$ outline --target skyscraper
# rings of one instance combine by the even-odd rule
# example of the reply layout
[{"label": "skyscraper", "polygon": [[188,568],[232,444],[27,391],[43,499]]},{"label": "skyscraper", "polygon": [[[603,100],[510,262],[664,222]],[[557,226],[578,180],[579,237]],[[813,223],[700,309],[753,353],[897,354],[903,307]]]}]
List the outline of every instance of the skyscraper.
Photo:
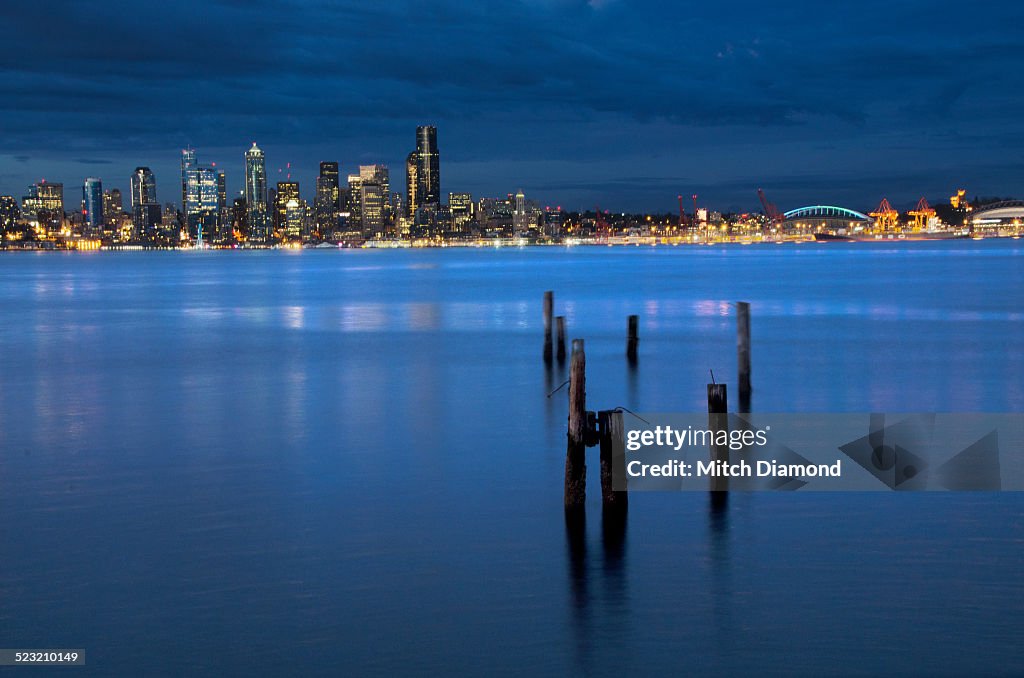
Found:
[{"label": "skyscraper", "polygon": [[268,242],[270,238],[270,221],[268,215],[266,166],[264,152],[253,142],[252,146],[245,154],[246,169],[245,174],[245,195],[248,214],[249,240],[256,242]]},{"label": "skyscraper", "polygon": [[117,187],[104,192],[104,220],[107,225],[113,227],[117,226],[117,222],[123,211],[123,201],[121,192]]},{"label": "skyscraper", "polygon": [[99,178],[89,177],[84,180],[83,189],[83,217],[86,234],[95,237],[101,233],[104,223],[103,196],[102,182]]},{"label": "skyscraper", "polygon": [[161,209],[157,199],[155,177],[149,167],[137,167],[131,178],[131,197],[133,224],[135,236],[144,239],[150,239],[155,233],[157,225],[161,223],[162,217]]},{"label": "skyscraper", "polygon": [[320,171],[316,185],[316,193],[314,203],[314,210],[317,236],[322,239],[329,237],[337,229],[340,212],[340,196],[339,167],[337,162],[329,161],[320,162]]},{"label": "skyscraper", "polygon": [[[277,182],[277,186],[274,204],[274,213],[273,224],[275,232],[284,232],[288,230],[288,204],[293,200],[298,204],[300,200],[300,188],[298,182],[288,181]],[[293,234],[287,233],[283,234],[291,238]]]},{"label": "skyscraper", "polygon": [[220,205],[217,172],[211,167],[197,165],[186,170],[186,193],[185,208],[186,222],[191,236],[198,239],[201,232],[205,240],[215,237],[220,215]]},{"label": "skyscraper", "polygon": [[389,167],[382,165],[360,166],[359,201],[363,232],[370,237],[384,233],[388,220],[388,213],[390,193]]},{"label": "skyscraper", "polygon": [[441,193],[440,186],[439,152],[437,142],[437,131],[435,126],[418,126],[416,132],[417,176],[418,186],[417,195],[419,204],[430,204],[439,205]]},{"label": "skyscraper", "polygon": [[406,165],[406,216],[411,219],[414,218],[416,210],[419,204],[418,154],[415,150],[407,156]]},{"label": "skyscraper", "polygon": [[186,203],[187,199],[187,185],[188,179],[187,175],[189,170],[194,169],[197,165],[196,151],[190,147],[182,150],[181,167],[182,205],[182,210],[187,213]]},{"label": "skyscraper", "polygon": [[151,170],[147,167],[137,167],[134,172],[131,178],[131,203],[133,208],[140,205],[153,204],[159,204],[157,198],[155,177]]},{"label": "skyscraper", "polygon": [[231,216],[227,202],[226,176],[224,170],[216,170],[217,200],[217,214],[218,230],[217,235],[220,240],[229,240],[233,237],[233,232],[231,224]]}]

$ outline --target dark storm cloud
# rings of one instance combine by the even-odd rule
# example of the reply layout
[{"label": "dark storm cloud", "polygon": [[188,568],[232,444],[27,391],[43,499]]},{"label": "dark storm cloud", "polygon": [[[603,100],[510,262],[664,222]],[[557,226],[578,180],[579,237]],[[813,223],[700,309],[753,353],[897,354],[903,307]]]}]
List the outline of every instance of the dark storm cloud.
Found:
[{"label": "dark storm cloud", "polygon": [[[32,153],[34,163],[72,153],[112,160],[125,176],[135,164],[149,164],[165,175],[174,171],[176,148],[189,142],[203,150],[236,148],[227,159],[237,163],[249,139],[268,146],[271,166],[291,159],[305,185],[323,156],[389,163],[397,187],[415,123],[431,122],[440,126],[446,188],[503,194],[513,183],[569,192],[568,201],[604,191],[608,202],[631,207],[654,186],[686,181],[727,199],[739,199],[734,184],[812,177],[835,178],[875,170],[879,178],[862,189],[870,196],[882,191],[885,180],[934,180],[951,166],[982,166],[983,157],[1020,139],[1022,8],[1011,3],[865,2],[827,6],[812,2],[699,4],[583,0],[461,1],[362,3],[322,0],[86,3],[62,0],[46,3],[19,2],[5,10],[7,43],[0,53],[0,123],[5,131],[1,153]],[[680,187],[661,196],[668,209]],[[631,187],[628,176],[652,178]]]}]

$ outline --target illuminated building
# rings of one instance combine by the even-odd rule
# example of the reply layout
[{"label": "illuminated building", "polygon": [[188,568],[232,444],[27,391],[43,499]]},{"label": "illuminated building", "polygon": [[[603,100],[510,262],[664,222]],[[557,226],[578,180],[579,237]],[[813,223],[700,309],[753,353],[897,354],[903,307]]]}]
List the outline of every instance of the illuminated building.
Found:
[{"label": "illuminated building", "polygon": [[123,201],[121,192],[117,187],[104,192],[103,198],[104,206],[104,216],[105,222],[108,226],[117,228],[119,219],[123,212]]},{"label": "illuminated building", "polygon": [[204,240],[215,236],[220,218],[220,201],[217,172],[211,167],[200,166],[196,165],[186,170],[185,221],[191,237],[198,239],[201,233]]},{"label": "illuminated building", "polygon": [[287,231],[288,227],[287,223],[288,219],[288,205],[293,200],[297,202],[300,200],[300,191],[299,182],[285,181],[277,183],[276,193],[274,203],[274,210],[273,225],[275,232],[280,232]]},{"label": "illuminated building", "polygon": [[217,203],[217,235],[220,240],[224,241],[231,240],[233,236],[231,217],[227,204],[227,199],[226,176],[224,170],[216,170],[216,177]]},{"label": "illuminated building", "polygon": [[301,238],[304,230],[306,211],[306,207],[304,202],[292,196],[284,205],[285,215],[282,226],[285,238],[291,241],[296,241]]},{"label": "illuminated building", "polygon": [[29,219],[36,222],[39,230],[42,234],[56,233],[63,227],[64,217],[63,183],[49,183],[44,180],[30,186],[29,195],[23,198],[22,211]]},{"label": "illuminated building", "polygon": [[329,161],[320,162],[319,175],[317,179],[314,206],[316,229],[316,235],[322,239],[329,238],[338,227],[338,219],[340,215],[340,197],[339,167],[337,162]]},{"label": "illuminated building", "polygon": [[361,175],[348,175],[347,206],[349,215],[348,220],[350,227],[355,228],[360,228],[362,223],[361,194],[361,188],[362,180]]},{"label": "illuminated building", "polygon": [[188,171],[197,167],[197,159],[195,150],[190,147],[182,150],[181,167],[182,209],[187,212],[187,207],[186,207],[188,191]]},{"label": "illuminated building", "polygon": [[15,227],[20,217],[20,212],[18,204],[13,196],[0,196],[0,233],[6,235],[15,231]]},{"label": "illuminated building", "polygon": [[440,204],[440,183],[439,152],[437,142],[437,131],[435,126],[419,126],[416,131],[417,179],[417,206],[424,204]]},{"label": "illuminated building", "polygon": [[381,165],[360,166],[360,187],[359,185],[361,223],[364,234],[371,236],[384,234],[388,216],[389,178],[388,167]]},{"label": "illuminated building", "polygon": [[99,178],[89,177],[84,180],[83,189],[83,216],[86,235],[92,237],[98,236],[102,231],[104,223],[104,207],[102,182]]},{"label": "illuminated building", "polygon": [[412,151],[407,157],[406,164],[406,216],[410,218],[414,216],[419,204],[418,192],[419,188],[418,183],[418,155],[416,151]]},{"label": "illuminated building", "polygon": [[247,217],[249,232],[249,240],[264,243],[270,241],[270,222],[268,212],[268,190],[264,152],[253,142],[252,146],[245,154],[246,167],[245,182],[245,196],[247,208]]},{"label": "illuminated building", "polygon": [[460,232],[464,230],[466,226],[473,218],[473,205],[471,193],[449,193],[448,199],[448,203],[452,219],[452,225],[455,230]]},{"label": "illuminated building", "polygon": [[137,167],[131,178],[131,195],[132,213],[135,236],[145,240],[151,239],[155,234],[156,229],[162,220],[162,212],[157,199],[155,177],[149,167]]}]

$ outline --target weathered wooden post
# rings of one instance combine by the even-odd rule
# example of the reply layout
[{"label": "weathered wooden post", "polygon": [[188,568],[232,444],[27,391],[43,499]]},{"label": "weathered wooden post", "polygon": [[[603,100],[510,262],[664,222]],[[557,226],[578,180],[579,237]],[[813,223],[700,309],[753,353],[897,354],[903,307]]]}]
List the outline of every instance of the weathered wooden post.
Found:
[{"label": "weathered wooden post", "polygon": [[583,339],[573,339],[572,346],[569,386],[569,404],[566,463],[565,470],[564,502],[566,509],[582,508],[585,502],[586,484],[586,468],[585,459],[587,424],[585,385],[585,374],[586,370],[584,344]]},{"label": "weathered wooden post", "polygon": [[[729,464],[729,445],[727,439],[725,444],[718,444],[719,432],[724,430],[728,436],[728,423],[727,390],[725,384],[707,384],[707,394],[709,418],[709,428],[714,437],[710,445],[711,459],[717,469],[722,464]],[[713,493],[723,493],[728,490],[728,477],[716,473],[710,477],[710,488]]]},{"label": "weathered wooden post", "polygon": [[546,363],[550,364],[552,360],[552,326],[553,304],[553,291],[548,291],[544,292],[543,309],[544,337],[543,359]]},{"label": "weathered wooden post", "polygon": [[751,384],[750,328],[750,304],[746,302],[737,302],[737,352],[738,372],[739,412],[750,412]]},{"label": "weathered wooden post", "polygon": [[631,362],[637,362],[638,336],[638,315],[629,315],[628,320],[627,345],[626,353],[627,359]]},{"label": "weathered wooden post", "polygon": [[556,353],[557,361],[561,364],[565,363],[566,353],[565,316],[556,316],[557,342],[557,348]]},{"label": "weathered wooden post", "polygon": [[599,411],[598,416],[598,422],[600,433],[600,469],[603,505],[605,509],[625,509],[628,503],[628,493],[624,488],[616,492],[613,482],[614,476],[620,478],[620,483],[625,482],[626,476],[625,464],[624,431],[623,415],[621,411]]}]

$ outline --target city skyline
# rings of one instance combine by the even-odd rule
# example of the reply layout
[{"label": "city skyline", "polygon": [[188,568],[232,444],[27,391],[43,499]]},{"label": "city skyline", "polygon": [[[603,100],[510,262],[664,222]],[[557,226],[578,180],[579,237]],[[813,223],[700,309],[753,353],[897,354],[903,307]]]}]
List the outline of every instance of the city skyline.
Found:
[{"label": "city skyline", "polygon": [[344,2],[214,3],[142,8],[115,1],[93,6],[61,2],[42,8],[20,3],[9,10],[9,46],[3,64],[0,122],[7,133],[0,155],[0,192],[17,195],[40,177],[71,186],[92,175],[123,191],[133,167],[146,164],[164,182],[180,170],[172,149],[199,148],[204,158],[226,169],[230,195],[241,189],[238,153],[257,139],[266,153],[271,186],[289,161],[302,187],[314,186],[319,161],[336,159],[344,168],[383,163],[397,176],[409,153],[408,128],[427,123],[444,130],[444,186],[478,195],[499,195],[522,188],[528,195],[581,210],[597,204],[619,211],[672,211],[677,194],[697,193],[723,211],[757,209],[752,191],[760,185],[784,208],[821,201],[869,208],[884,196],[902,206],[964,186],[973,193],[1016,196],[1024,179],[1018,111],[1023,8],[1005,2],[970,11],[955,3],[867,3],[824,8],[808,3],[677,6],[651,2],[526,0],[521,2],[437,3],[426,13],[400,3],[372,7]]}]

